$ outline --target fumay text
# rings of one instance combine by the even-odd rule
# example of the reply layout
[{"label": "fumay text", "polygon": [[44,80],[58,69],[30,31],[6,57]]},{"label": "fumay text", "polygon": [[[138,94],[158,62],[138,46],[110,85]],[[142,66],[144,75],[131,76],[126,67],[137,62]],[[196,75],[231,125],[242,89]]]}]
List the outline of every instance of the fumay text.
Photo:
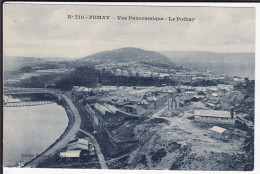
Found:
[{"label": "fumay text", "polygon": [[109,20],[110,18],[110,16],[98,15],[85,15],[87,16],[83,15],[67,15],[67,19],[82,19],[97,20]]}]

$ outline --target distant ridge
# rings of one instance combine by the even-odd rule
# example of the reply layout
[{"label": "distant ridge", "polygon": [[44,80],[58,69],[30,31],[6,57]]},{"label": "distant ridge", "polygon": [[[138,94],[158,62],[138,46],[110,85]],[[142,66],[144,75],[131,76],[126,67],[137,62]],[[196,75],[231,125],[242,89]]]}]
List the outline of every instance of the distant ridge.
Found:
[{"label": "distant ridge", "polygon": [[44,58],[32,57],[12,56],[4,56],[4,61],[3,63],[4,71],[11,71],[16,70],[22,67],[30,65],[30,66],[43,63],[50,62],[61,62],[66,61],[70,61],[74,60],[70,58],[56,57],[48,57]]},{"label": "distant ridge", "polygon": [[255,54],[253,53],[217,53],[213,52],[193,51],[162,51],[160,53],[166,56],[171,60],[177,64],[182,65],[188,68],[195,69],[205,69],[209,70],[218,74],[226,74],[232,76],[239,75],[237,76],[244,77],[249,77],[250,79],[254,79],[255,77]]},{"label": "distant ridge", "polygon": [[24,66],[30,65],[34,65],[39,63],[43,63],[46,62],[42,59],[31,57],[20,57],[16,56],[18,57],[10,56],[4,56],[3,65],[4,71],[11,71],[16,70]]},{"label": "distant ridge", "polygon": [[174,61],[181,62],[187,61],[191,62],[195,62],[199,61],[204,62],[211,62],[215,63],[220,62],[232,62],[236,64],[237,63],[238,64],[249,62],[253,63],[254,61],[254,53],[220,53],[212,52],[194,51],[161,51],[160,53],[166,56],[172,60]]}]

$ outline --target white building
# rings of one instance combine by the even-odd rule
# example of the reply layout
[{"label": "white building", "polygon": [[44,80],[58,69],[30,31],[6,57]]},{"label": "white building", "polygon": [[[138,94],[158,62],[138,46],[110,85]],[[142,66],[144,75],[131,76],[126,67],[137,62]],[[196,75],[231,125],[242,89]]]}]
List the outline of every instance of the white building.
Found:
[{"label": "white building", "polygon": [[199,122],[212,123],[232,124],[235,124],[236,114],[234,113],[231,114],[229,111],[225,111],[211,110],[194,110],[194,113],[195,121]]}]

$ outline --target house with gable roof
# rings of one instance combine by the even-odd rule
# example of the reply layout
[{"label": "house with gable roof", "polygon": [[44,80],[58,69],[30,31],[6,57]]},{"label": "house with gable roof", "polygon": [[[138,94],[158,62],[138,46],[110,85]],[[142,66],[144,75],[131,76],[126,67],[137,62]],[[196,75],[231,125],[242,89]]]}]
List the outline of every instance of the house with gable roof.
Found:
[{"label": "house with gable roof", "polygon": [[226,141],[230,140],[232,135],[231,132],[224,128],[217,126],[213,126],[210,130],[210,136],[217,139],[221,140]]}]

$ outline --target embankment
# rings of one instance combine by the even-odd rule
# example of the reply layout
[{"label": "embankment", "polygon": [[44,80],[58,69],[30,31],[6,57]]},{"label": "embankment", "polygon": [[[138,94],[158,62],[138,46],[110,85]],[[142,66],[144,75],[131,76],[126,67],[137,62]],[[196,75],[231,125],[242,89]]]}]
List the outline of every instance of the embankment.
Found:
[{"label": "embankment", "polygon": [[[68,118],[68,125],[62,135],[52,144],[43,152],[33,159],[25,164],[25,167],[28,166],[36,160],[43,157],[48,158],[48,156],[43,155],[52,148],[65,137],[72,128],[75,122],[75,116],[69,105],[64,98],[61,98],[61,99],[58,103],[62,105],[64,108],[67,114]],[[51,93],[57,97],[58,100],[61,96],[56,94]],[[42,161],[44,160],[39,160]],[[37,164],[38,165],[40,162]]]}]

